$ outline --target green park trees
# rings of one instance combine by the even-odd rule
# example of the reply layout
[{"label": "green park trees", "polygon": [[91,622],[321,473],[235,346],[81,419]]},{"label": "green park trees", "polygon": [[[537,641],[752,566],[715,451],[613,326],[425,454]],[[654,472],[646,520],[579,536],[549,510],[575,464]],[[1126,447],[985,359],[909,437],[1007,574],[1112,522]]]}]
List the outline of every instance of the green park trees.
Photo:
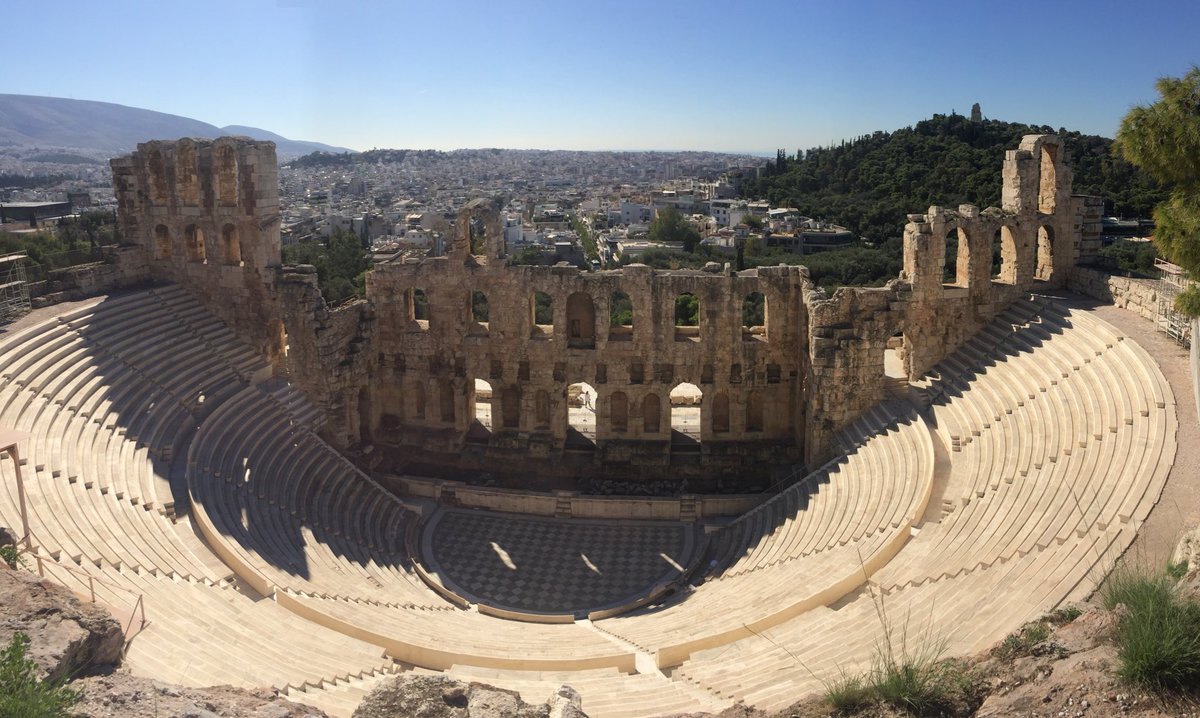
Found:
[{"label": "green park trees", "polygon": [[[1166,257],[1190,273],[1193,279],[1200,278],[1200,67],[1193,67],[1183,78],[1160,78],[1156,85],[1161,98],[1153,104],[1134,107],[1124,118],[1117,136],[1117,146],[1122,155],[1156,179],[1170,187],[1169,197],[1154,208],[1156,226],[1154,243]],[[1177,298],[1177,309],[1188,316],[1200,316],[1200,290],[1194,285]]]},{"label": "green park trees", "polygon": [[673,206],[668,206],[660,210],[649,228],[648,237],[652,242],[671,243],[681,243],[685,252],[690,253],[694,251],[701,239],[699,232],[685,220],[685,218]]}]

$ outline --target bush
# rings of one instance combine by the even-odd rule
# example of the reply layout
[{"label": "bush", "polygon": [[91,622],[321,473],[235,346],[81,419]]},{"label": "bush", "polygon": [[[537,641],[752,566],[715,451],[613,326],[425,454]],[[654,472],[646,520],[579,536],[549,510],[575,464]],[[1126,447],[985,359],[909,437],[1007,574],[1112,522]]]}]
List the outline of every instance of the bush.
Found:
[{"label": "bush", "polygon": [[1165,571],[1157,571],[1142,567],[1121,566],[1112,574],[1102,593],[1105,607],[1112,609],[1121,604],[1125,609],[1118,618],[1115,635],[1119,664],[1117,674],[1127,682],[1148,689],[1163,692],[1194,691],[1200,684],[1200,601],[1180,594],[1173,578]]},{"label": "bush", "polygon": [[0,716],[20,716],[24,718],[57,718],[69,716],[69,709],[81,698],[78,692],[64,686],[61,681],[53,680],[42,681],[37,676],[38,666],[27,657],[29,637],[22,633],[15,633],[7,647],[0,654]]},{"label": "bush", "polygon": [[10,568],[15,569],[24,564],[23,558],[20,555],[18,548],[14,545],[4,545],[0,547],[0,560],[7,564]]}]

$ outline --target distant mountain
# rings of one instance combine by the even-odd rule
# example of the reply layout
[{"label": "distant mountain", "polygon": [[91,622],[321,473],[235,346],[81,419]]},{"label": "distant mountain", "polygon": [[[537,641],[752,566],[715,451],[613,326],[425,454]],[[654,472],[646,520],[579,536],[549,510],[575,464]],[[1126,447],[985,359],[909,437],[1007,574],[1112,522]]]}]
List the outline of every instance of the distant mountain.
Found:
[{"label": "distant mountain", "polygon": [[56,148],[93,151],[112,155],[133,150],[139,142],[155,139],[171,140],[185,137],[214,138],[230,134],[238,134],[276,142],[278,156],[285,159],[316,151],[347,152],[351,150],[320,143],[290,140],[274,133],[252,127],[234,126],[222,128],[186,117],[104,102],[0,93],[0,146]]},{"label": "distant mountain", "polygon": [[277,146],[277,154],[282,158],[292,158],[318,151],[340,154],[355,151],[350,149],[317,142],[292,140],[272,132],[255,127],[236,125],[230,125],[220,129],[224,134],[235,135],[242,135],[261,140],[269,140],[275,142]]}]

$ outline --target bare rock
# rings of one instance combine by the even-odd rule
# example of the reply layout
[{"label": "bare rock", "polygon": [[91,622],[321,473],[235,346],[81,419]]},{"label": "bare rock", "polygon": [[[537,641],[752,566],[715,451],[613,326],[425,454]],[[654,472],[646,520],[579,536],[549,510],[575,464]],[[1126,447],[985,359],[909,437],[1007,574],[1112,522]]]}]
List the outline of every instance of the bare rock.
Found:
[{"label": "bare rock", "polygon": [[[532,705],[523,701],[518,693],[478,683],[466,683],[441,676],[423,676],[401,675],[379,686],[366,697],[353,714],[356,718],[549,718],[553,715],[563,718],[586,718],[577,692],[565,685],[547,704]],[[559,713],[551,714],[555,708]]]},{"label": "bare rock", "polygon": [[95,605],[82,602],[65,589],[45,581],[23,570],[0,570],[0,645],[7,645],[15,633],[25,633],[30,639],[30,658],[36,662],[44,675],[56,678],[108,669],[119,662],[124,642],[122,626],[106,611]]},{"label": "bare rock", "polygon": [[549,718],[587,718],[582,709],[582,699],[579,693],[569,685],[562,685],[550,699],[548,703],[549,713]]},{"label": "bare rock", "polygon": [[205,688],[185,688],[130,675],[122,669],[107,675],[90,677],[72,682],[71,687],[82,692],[82,701],[73,708],[73,718],[327,718],[326,714],[317,709],[288,701],[275,690],[268,688],[245,690],[225,686]]}]

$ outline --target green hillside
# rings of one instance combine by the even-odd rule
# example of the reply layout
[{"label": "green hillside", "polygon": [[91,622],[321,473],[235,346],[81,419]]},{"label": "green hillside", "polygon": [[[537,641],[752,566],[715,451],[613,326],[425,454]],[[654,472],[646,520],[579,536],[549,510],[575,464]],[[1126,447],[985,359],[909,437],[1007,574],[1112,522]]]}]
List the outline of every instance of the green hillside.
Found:
[{"label": "green hillside", "polygon": [[790,156],[781,149],[762,177],[747,188],[746,195],[769,200],[773,206],[795,206],[802,214],[844,225],[861,237],[881,240],[900,236],[908,213],[925,211],[932,203],[951,208],[967,202],[983,207],[999,205],[1001,168],[1005,150],[1016,148],[1024,134],[1055,133],[1063,139],[1069,162],[1074,171],[1074,193],[1105,196],[1108,214],[1149,217],[1153,206],[1167,195],[1149,176],[1113,154],[1112,139],[1052,128],[990,120],[976,123],[961,115],[936,115],[911,127],[859,137],[833,147],[804,150]]}]

